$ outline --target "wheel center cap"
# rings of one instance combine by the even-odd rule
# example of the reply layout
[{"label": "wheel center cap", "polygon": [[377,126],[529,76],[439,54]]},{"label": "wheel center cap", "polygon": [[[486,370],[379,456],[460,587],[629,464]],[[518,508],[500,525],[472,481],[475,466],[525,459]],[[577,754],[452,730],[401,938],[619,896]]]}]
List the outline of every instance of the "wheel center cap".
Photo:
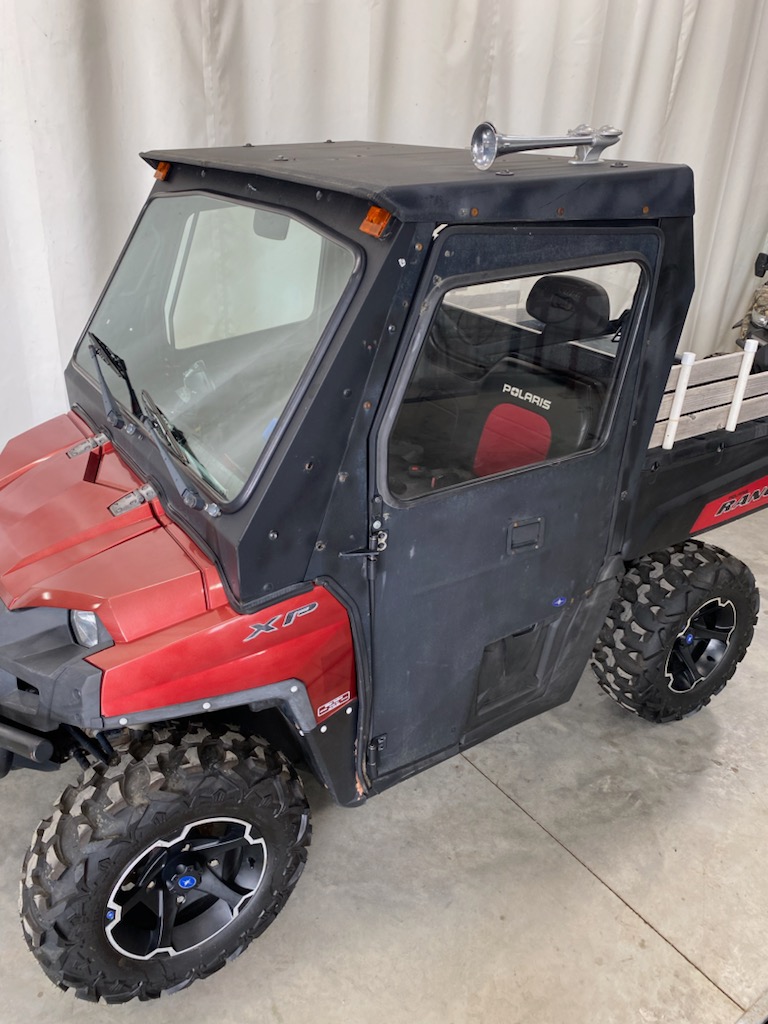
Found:
[{"label": "wheel center cap", "polygon": [[177,892],[188,892],[195,888],[200,884],[201,878],[201,874],[192,867],[186,866],[179,869],[170,881],[171,888]]}]

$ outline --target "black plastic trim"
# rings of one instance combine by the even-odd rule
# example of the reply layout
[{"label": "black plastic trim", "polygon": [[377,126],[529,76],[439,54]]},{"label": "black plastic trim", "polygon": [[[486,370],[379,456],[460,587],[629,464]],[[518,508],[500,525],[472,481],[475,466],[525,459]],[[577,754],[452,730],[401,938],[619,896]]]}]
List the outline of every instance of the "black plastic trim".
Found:
[{"label": "black plastic trim", "polygon": [[103,721],[100,714],[101,670],[88,663],[87,658],[112,645],[111,639],[105,638],[94,648],[84,648],[73,640],[69,624],[69,609],[43,607],[9,610],[0,600],[0,714],[14,722],[45,732],[51,731],[65,723],[88,729],[102,729]]},{"label": "black plastic trim", "polygon": [[122,716],[112,716],[104,720],[104,729],[136,727],[183,718],[198,718],[233,708],[247,708],[252,712],[276,709],[297,734],[296,739],[302,749],[313,772],[338,803],[347,806],[357,805],[367,798],[356,763],[356,740],[358,728],[358,703],[355,699],[318,725],[304,684],[299,679],[289,679],[280,682],[207,699],[165,706]]},{"label": "black plastic trim", "polygon": [[119,716],[111,716],[104,719],[104,728],[109,729],[142,725],[179,718],[196,717],[229,708],[246,706],[253,711],[274,707],[280,709],[295,726],[306,732],[317,727],[316,719],[303,682],[297,679],[288,679],[283,681],[198,700],[154,708]]},{"label": "black plastic trim", "polygon": [[367,656],[369,648],[366,642],[366,634],[360,612],[353,600],[340,585],[330,578],[320,578],[316,581],[331,593],[344,608],[349,617],[352,636],[355,661],[358,715],[356,715],[357,733],[355,740],[355,764],[357,777],[365,780],[365,754],[370,726],[370,718],[372,703],[372,690],[370,662]]},{"label": "black plastic trim", "polygon": [[357,733],[357,701],[352,701],[327,719],[318,727],[301,737],[302,746],[313,773],[326,788],[337,803],[345,807],[360,806],[367,798],[362,780],[355,768],[355,741]]}]

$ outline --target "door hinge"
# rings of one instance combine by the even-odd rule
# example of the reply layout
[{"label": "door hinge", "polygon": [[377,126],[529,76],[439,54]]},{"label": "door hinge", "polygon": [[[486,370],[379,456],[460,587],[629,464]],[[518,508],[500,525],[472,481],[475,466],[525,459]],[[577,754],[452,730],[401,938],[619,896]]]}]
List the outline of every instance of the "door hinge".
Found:
[{"label": "door hinge", "polygon": [[367,760],[370,777],[376,777],[378,766],[379,754],[386,748],[387,734],[381,734],[370,741],[368,745],[368,756]]},{"label": "door hinge", "polygon": [[373,579],[375,575],[376,564],[379,554],[387,549],[388,533],[383,530],[378,530],[369,535],[369,546],[365,549],[344,552],[340,552],[339,557],[344,558],[364,558],[366,561],[366,575],[368,579]]},{"label": "door hinge", "polygon": [[383,530],[379,530],[370,536],[370,541],[373,548],[373,553],[376,554],[380,553],[386,550],[388,541],[388,533]]}]

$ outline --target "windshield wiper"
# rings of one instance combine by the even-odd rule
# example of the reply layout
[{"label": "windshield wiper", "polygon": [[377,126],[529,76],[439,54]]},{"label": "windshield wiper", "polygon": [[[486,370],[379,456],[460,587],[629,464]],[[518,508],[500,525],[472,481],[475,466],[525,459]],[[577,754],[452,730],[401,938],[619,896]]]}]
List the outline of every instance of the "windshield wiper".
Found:
[{"label": "windshield wiper", "polygon": [[90,330],[87,335],[91,339],[89,349],[94,360],[102,398],[108,422],[117,429],[125,429],[127,433],[133,433],[136,426],[125,421],[121,414],[117,403],[107,383],[100,365],[100,359],[104,360],[125,383],[129,393],[133,416],[147,428],[146,436],[153,442],[184,504],[191,509],[207,511],[212,517],[220,514],[219,506],[214,503],[208,503],[197,490],[186,482],[175,466],[168,453],[168,447],[183,464],[189,464],[189,460],[182,446],[185,437],[168,419],[146,390],[142,391],[143,406],[135,392],[125,361],[115,353]]},{"label": "windshield wiper", "polygon": [[142,390],[141,399],[149,414],[143,416],[143,422],[148,427],[150,434],[173,481],[185,505],[192,509],[208,511],[212,515],[219,515],[219,505],[207,503],[197,490],[186,483],[168,455],[167,448],[171,450],[183,464],[188,465],[189,460],[182,446],[184,436],[165,415],[146,390]]},{"label": "windshield wiper", "polygon": [[109,423],[117,429],[125,429],[132,434],[134,428],[132,424],[127,425],[120,413],[117,403],[104,377],[100,362],[101,357],[126,384],[130,396],[132,413],[140,421],[143,417],[143,413],[134,389],[131,383],[125,362],[118,356],[97,336],[92,331],[88,331],[88,336],[90,340],[89,349],[94,362],[106,415]]},{"label": "windshield wiper", "polygon": [[[186,439],[183,433],[175,427],[146,390],[142,390],[141,399],[144,409],[148,411],[153,422],[159,433],[166,444],[183,464],[189,464],[188,452],[181,446],[186,446]],[[146,416],[145,423],[149,423]]]}]

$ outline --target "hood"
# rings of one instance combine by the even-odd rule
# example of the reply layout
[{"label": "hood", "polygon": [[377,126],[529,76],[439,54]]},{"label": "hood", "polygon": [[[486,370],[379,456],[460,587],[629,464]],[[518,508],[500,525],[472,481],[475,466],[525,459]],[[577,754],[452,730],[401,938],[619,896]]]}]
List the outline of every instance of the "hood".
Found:
[{"label": "hood", "polygon": [[0,597],[9,608],[48,606],[95,611],[115,641],[130,641],[206,611],[206,590],[200,566],[187,539],[166,518],[158,502],[147,503],[114,517],[108,507],[116,500],[144,483],[122,462],[110,443],[69,459],[67,451],[93,433],[84,422],[72,413],[55,418],[11,441],[0,455]]}]

